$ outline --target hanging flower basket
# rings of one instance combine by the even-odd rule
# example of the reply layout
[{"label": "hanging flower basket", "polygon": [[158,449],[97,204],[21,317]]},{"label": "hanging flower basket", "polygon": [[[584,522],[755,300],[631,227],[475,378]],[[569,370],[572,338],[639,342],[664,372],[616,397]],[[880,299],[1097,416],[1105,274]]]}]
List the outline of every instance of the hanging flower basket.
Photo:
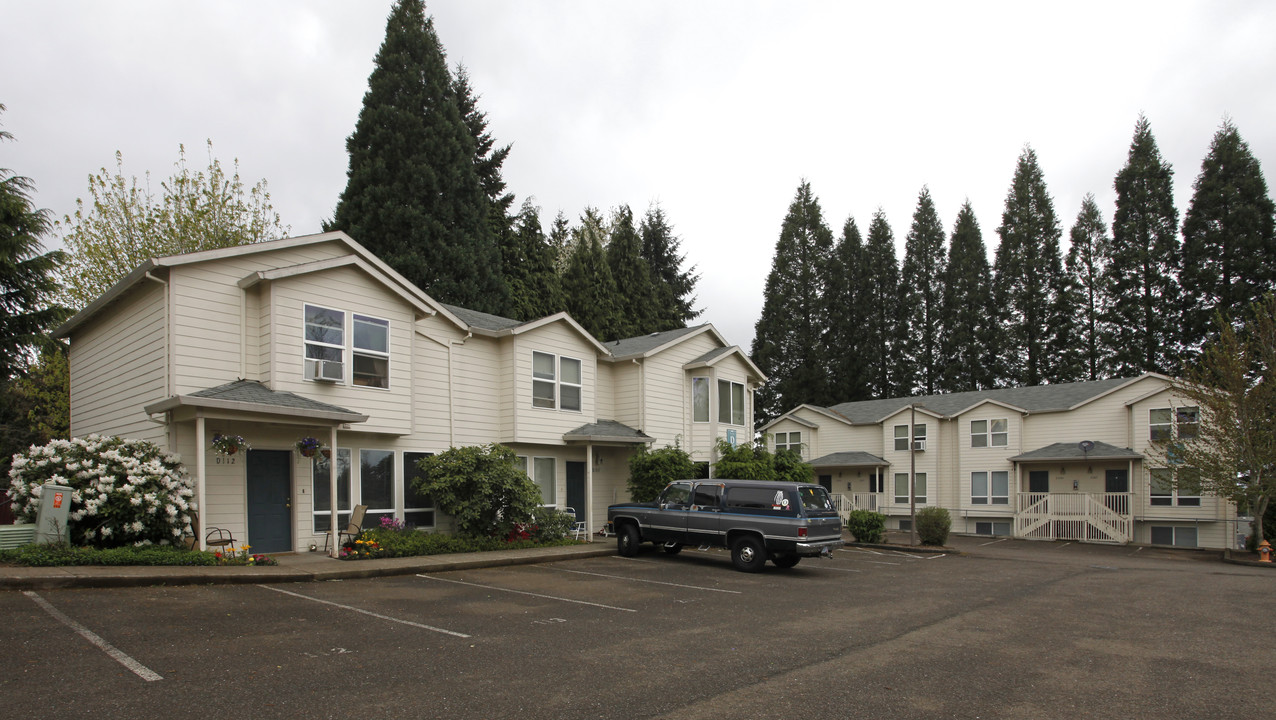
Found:
[{"label": "hanging flower basket", "polygon": [[247,450],[252,449],[250,445],[242,436],[225,434],[214,434],[212,441],[213,449],[217,452],[224,455],[233,455],[242,450]]},{"label": "hanging flower basket", "polygon": [[299,454],[307,458],[311,458],[321,451],[325,452],[325,458],[327,455],[327,449],[321,441],[316,438],[311,436],[307,436],[302,438],[295,443],[295,447]]}]

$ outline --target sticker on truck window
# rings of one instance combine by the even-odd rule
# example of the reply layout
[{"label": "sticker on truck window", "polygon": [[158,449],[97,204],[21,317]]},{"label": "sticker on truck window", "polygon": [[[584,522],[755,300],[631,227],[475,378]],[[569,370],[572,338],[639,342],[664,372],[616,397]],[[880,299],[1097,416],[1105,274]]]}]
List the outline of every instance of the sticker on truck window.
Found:
[{"label": "sticker on truck window", "polygon": [[777,490],[772,505],[772,509],[777,510],[787,510],[789,506],[789,500],[783,490]]}]

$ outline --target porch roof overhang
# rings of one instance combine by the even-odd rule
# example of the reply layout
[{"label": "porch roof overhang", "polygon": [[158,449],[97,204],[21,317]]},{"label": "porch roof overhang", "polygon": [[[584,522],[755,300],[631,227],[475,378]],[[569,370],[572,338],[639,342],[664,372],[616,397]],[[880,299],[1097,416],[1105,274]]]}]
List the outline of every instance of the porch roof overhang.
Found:
[{"label": "porch roof overhang", "polygon": [[1092,448],[1087,451],[1082,450],[1079,443],[1055,443],[1032,451],[1008,458],[1012,462],[1024,463],[1045,462],[1077,462],[1119,460],[1123,461],[1142,460],[1144,456],[1127,448],[1120,448],[1103,442],[1095,441]]},{"label": "porch roof overhang", "polygon": [[367,422],[369,416],[340,407],[284,391],[271,390],[260,382],[247,380],[237,380],[233,382],[183,395],[175,395],[144,407],[146,414],[156,414],[183,407],[252,413],[303,418],[316,421],[327,421],[335,424]]},{"label": "porch roof overhang", "polygon": [[656,439],[640,431],[613,420],[597,420],[596,422],[583,425],[564,434],[563,441],[570,442],[604,443],[623,444],[650,444]]},{"label": "porch roof overhang", "polygon": [[870,453],[859,451],[839,452],[828,454],[809,462],[815,468],[830,467],[876,467],[890,465],[887,461]]}]

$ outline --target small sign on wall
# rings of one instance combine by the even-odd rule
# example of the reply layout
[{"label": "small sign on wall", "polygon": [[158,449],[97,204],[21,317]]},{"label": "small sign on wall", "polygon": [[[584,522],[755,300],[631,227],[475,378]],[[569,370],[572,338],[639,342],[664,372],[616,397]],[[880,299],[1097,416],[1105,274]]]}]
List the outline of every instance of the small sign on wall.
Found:
[{"label": "small sign on wall", "polygon": [[733,429],[726,429],[726,438],[729,445],[734,449],[737,445],[737,431]]}]

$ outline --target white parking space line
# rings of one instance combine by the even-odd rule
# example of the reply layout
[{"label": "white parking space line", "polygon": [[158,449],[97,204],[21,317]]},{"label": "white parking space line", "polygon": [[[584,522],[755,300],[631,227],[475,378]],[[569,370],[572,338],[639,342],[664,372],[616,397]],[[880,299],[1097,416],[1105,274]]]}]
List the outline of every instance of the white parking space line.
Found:
[{"label": "white parking space line", "polygon": [[441,582],[445,582],[516,594],[589,606],[626,612],[637,612],[636,610],[585,601],[505,588],[445,578],[424,574],[418,574],[417,577]]},{"label": "white parking space line", "polygon": [[258,587],[284,594],[339,608],[362,614],[379,619],[462,638],[470,638],[470,635],[397,618],[377,613],[356,607],[317,598],[281,589],[259,584]]},{"label": "white parking space line", "polygon": [[910,560],[916,560],[920,558],[914,554],[902,551],[894,550],[896,551],[892,551],[895,555],[904,557]]},{"label": "white parking space line", "polygon": [[128,655],[119,650],[105,640],[54,607],[46,600],[33,591],[24,591],[24,595],[30,598],[50,615],[72,629],[85,639],[147,682],[162,680],[161,676],[143,665]]},{"label": "white parking space line", "polygon": [[828,570],[844,572],[855,573],[859,573],[863,572],[863,570],[832,567],[825,567],[819,566],[814,569],[821,570]]},{"label": "white parking space line", "polygon": [[741,591],[691,585],[614,575],[558,568],[549,568],[557,571],[606,578],[617,579],[676,587],[682,588],[734,594],[742,594]]},{"label": "white parking space line", "polygon": [[861,554],[883,555],[884,553],[877,552],[866,548],[838,548],[838,551],[850,553]]},{"label": "white parking space line", "polygon": [[1057,549],[1062,549],[1062,548],[1072,544],[1071,542],[1066,542],[1056,548]]},{"label": "white parking space line", "polygon": [[996,540],[980,544],[981,547],[993,544],[995,544],[1007,541],[1010,538],[1004,538]]}]

